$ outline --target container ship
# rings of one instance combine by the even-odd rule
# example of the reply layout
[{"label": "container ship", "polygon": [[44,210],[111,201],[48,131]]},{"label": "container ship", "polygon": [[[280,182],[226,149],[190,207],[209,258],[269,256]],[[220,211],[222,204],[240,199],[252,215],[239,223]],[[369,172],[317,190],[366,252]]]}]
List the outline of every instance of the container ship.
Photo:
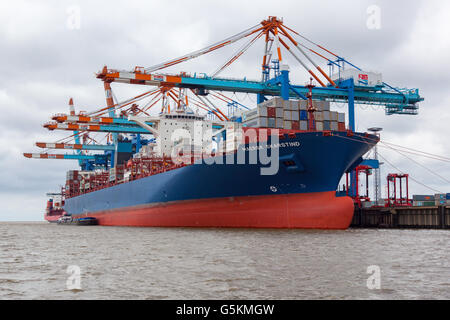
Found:
[{"label": "container ship", "polygon": [[64,206],[64,202],[63,197],[65,196],[61,193],[47,193],[47,197],[49,197],[46,208],[45,212],[44,217],[45,220],[52,223],[56,223],[60,217],[62,217],[65,213],[63,206]]},{"label": "container ship", "polygon": [[[215,44],[181,57],[148,68],[136,67],[130,71],[104,68],[95,75],[104,83],[106,106],[90,112],[75,113],[73,99],[69,100],[70,114],[56,114],[44,127],[50,130],[70,130],[73,135],[54,143],[37,142],[39,148],[73,150],[66,154],[25,153],[25,157],[43,159],[76,159],[82,169],[69,171],[62,191],[65,212],[74,219],[94,219],[99,225],[116,226],[284,228],[346,229],[351,224],[355,204],[350,196],[354,186],[354,169],[365,160],[361,157],[380,141],[377,135],[355,132],[354,103],[385,106],[387,114],[416,114],[420,97],[417,89],[399,89],[386,84],[378,73],[366,72],[329,50],[316,56],[325,59],[330,68],[329,74],[325,73],[304,50],[281,19],[270,17],[257,25]],[[187,61],[229,45],[241,39],[247,39],[247,43],[229,60],[210,75],[184,72],[162,74],[160,70]],[[261,80],[221,78],[219,74],[239,57],[259,38],[265,38]],[[283,46],[308,72],[309,81],[303,85],[293,85],[289,79],[290,69],[280,53]],[[119,103],[112,91],[111,83],[121,83],[155,88]],[[349,174],[353,187],[342,194],[335,192],[344,173]],[[256,95],[256,107],[250,108],[234,97],[238,93]],[[330,109],[331,102],[348,103],[348,116]],[[90,136],[91,133],[102,133],[107,142],[102,144]],[[306,65],[305,61],[312,64],[316,71]]]},{"label": "container ship", "polygon": [[[344,115],[329,110],[329,103],[322,101],[311,101],[314,111],[308,111],[308,101],[274,98],[259,105],[256,109],[241,113],[240,122],[214,122],[190,110],[161,114],[157,117],[149,118],[143,117],[144,123],[151,123],[154,139],[140,141],[141,146],[138,152],[116,152],[116,166],[108,170],[73,170],[68,172],[64,191],[64,210],[75,220],[87,217],[95,218],[100,225],[119,226],[202,227],[293,228],[342,229],[348,228],[353,216],[353,200],[348,197],[336,196],[336,190],[343,173],[362,162],[362,157],[379,139],[372,135],[347,131],[342,120]],[[204,135],[195,142],[195,131],[206,131],[217,126],[223,139],[214,145],[214,135]],[[124,151],[136,150],[136,139],[121,138],[119,143]],[[190,139],[173,139],[173,132],[182,128]],[[324,123],[328,127],[342,130],[323,130]],[[307,126],[303,130],[287,128]],[[273,128],[278,121],[283,128]]]},{"label": "container ship", "polygon": [[[82,194],[71,196],[66,199],[65,209],[75,217],[82,217],[86,215],[97,218],[101,225],[148,226],[229,227],[300,228],[346,229],[352,220],[354,207],[352,199],[348,197],[337,197],[335,191],[343,173],[374,144],[367,137],[361,134],[354,134],[352,140],[344,139],[346,132],[335,132],[328,137],[320,133],[303,133],[290,130],[284,132],[280,141],[279,170],[275,175],[261,175],[261,164],[227,164],[227,155],[216,156],[215,161],[222,164],[207,164],[200,162],[189,165],[178,166],[166,159],[149,157],[131,161],[130,169],[124,171],[124,175],[135,175],[139,178],[110,186]],[[241,148],[246,150],[251,149],[252,144],[241,144]],[[231,155],[231,162],[237,163],[237,152]],[[161,164],[155,168],[156,172],[152,174],[152,168],[156,161]],[[245,151],[247,158],[249,152]]]}]

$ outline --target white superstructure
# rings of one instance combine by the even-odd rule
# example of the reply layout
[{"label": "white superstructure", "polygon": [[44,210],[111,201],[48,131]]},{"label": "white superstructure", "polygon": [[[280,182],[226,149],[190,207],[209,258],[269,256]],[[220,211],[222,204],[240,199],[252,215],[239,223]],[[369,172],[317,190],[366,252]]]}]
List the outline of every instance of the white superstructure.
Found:
[{"label": "white superstructure", "polygon": [[[148,130],[154,135],[155,143],[151,144],[142,150],[142,152],[151,153],[156,156],[163,156],[170,157],[181,153],[185,154],[189,153],[194,154],[210,153],[216,147],[213,141],[213,136],[217,136],[226,128],[227,122],[216,122],[205,119],[205,117],[192,112],[176,112],[172,113],[164,113],[157,117],[129,117],[129,120],[137,123],[142,127]],[[223,129],[217,129],[218,126]]]}]

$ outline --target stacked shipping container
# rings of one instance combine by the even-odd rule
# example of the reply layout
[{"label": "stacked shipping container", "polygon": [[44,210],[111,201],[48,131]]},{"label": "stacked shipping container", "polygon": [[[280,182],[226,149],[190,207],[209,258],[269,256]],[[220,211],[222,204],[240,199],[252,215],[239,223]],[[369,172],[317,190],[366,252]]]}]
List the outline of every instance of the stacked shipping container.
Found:
[{"label": "stacked shipping container", "polygon": [[437,206],[442,205],[450,205],[450,201],[447,199],[447,195],[449,194],[435,194],[434,198],[436,207]]},{"label": "stacked shipping container", "polygon": [[445,194],[425,195],[414,195],[413,198],[413,206],[433,206],[450,205],[450,193]]},{"label": "stacked shipping container", "polygon": [[72,170],[67,172],[66,177],[66,181],[65,190],[66,194],[71,194],[77,192],[79,192],[80,188],[80,182],[81,178],[78,173],[80,171],[74,170]]},{"label": "stacked shipping container", "polygon": [[[257,127],[274,128],[292,130],[299,130],[304,131],[308,130],[308,121],[311,114],[307,111],[308,105],[308,101],[304,100],[284,100],[280,97],[276,97],[258,104],[257,108],[246,112],[242,116],[243,127]],[[346,131],[345,120],[345,114],[332,111],[330,111],[330,104],[328,101],[314,100],[312,105],[317,109],[314,113],[314,122],[315,130],[320,131]]]},{"label": "stacked shipping container", "polygon": [[[66,179],[65,191],[66,195],[72,195],[98,188],[108,184],[111,180],[110,172],[104,170],[90,171],[82,171],[72,170],[67,172]],[[116,172],[116,169],[110,169],[112,172]],[[123,168],[122,170],[122,179],[123,177]],[[120,172],[120,167],[124,166],[118,166]],[[116,177],[114,175],[114,183]]]},{"label": "stacked shipping container", "polygon": [[124,176],[125,166],[123,165],[118,165],[114,168],[111,168],[109,171],[109,182],[116,183],[123,180]]}]

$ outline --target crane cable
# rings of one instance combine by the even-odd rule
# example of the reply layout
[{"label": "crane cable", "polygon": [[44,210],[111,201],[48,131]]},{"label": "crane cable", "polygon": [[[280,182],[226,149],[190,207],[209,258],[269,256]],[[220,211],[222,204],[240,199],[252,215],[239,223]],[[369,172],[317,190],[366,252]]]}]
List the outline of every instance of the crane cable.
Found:
[{"label": "crane cable", "polygon": [[158,89],[150,90],[143,93],[139,95],[134,97],[115,104],[114,105],[105,107],[88,113],[87,115],[90,116],[94,115],[97,117],[108,112],[109,110],[110,109],[114,107],[116,111],[117,110],[126,106],[134,102],[139,101],[154,94],[154,93],[159,92],[159,87]]},{"label": "crane cable", "polygon": [[437,173],[423,165],[415,160],[404,154],[402,152],[391,147],[388,147],[392,150],[396,152],[405,157],[411,161],[415,163],[429,172],[440,178],[445,181],[445,182],[450,183],[450,180],[449,180]]},{"label": "crane cable", "polygon": [[[415,179],[410,175],[409,174],[409,178],[415,182],[425,187],[438,193],[442,193],[442,191],[438,190],[428,186],[421,182]],[[401,173],[404,174],[402,171],[390,162],[380,154],[378,154],[380,157],[395,169]]]},{"label": "crane cable", "polygon": [[[409,178],[413,181],[429,189],[439,193],[442,193],[442,191],[438,190],[428,186],[421,182],[417,180],[413,177],[410,175],[409,174]],[[404,172],[398,168],[389,161],[379,153],[378,154],[379,156],[390,165],[395,169],[403,174]],[[355,139],[349,137],[345,137],[337,135],[336,137],[337,137],[354,141],[361,142],[361,140]],[[366,140],[372,140],[374,141],[376,139],[372,139],[365,137],[363,139],[366,144],[368,144],[370,143]]]},{"label": "crane cable", "polygon": [[[379,141],[381,143],[385,145],[379,145],[380,147],[389,148],[393,148],[390,146],[394,146],[398,148],[403,148],[408,150],[402,150],[400,151],[404,152],[436,160],[444,162],[449,162],[450,164],[450,158],[445,157],[414,149],[382,141]],[[361,140],[353,139],[349,137],[336,136],[336,137],[343,138],[359,142]],[[368,137],[364,137],[364,139],[370,141],[374,142],[378,142],[378,140],[379,139],[373,139]]]},{"label": "crane cable", "polygon": [[390,145],[401,148],[413,151],[414,152],[419,152],[424,154],[429,155],[433,157],[441,158],[443,160],[450,161],[450,158],[445,157],[437,155],[432,154],[427,152],[421,151],[406,147],[382,141],[380,141],[384,144]]},{"label": "crane cable", "polygon": [[253,43],[261,37],[264,33],[264,31],[261,31],[257,36],[251,39],[247,42],[235,53],[221,66],[216,69],[211,76],[211,78],[216,78],[219,73],[220,73],[226,68],[239,58],[249,47],[253,45]]}]

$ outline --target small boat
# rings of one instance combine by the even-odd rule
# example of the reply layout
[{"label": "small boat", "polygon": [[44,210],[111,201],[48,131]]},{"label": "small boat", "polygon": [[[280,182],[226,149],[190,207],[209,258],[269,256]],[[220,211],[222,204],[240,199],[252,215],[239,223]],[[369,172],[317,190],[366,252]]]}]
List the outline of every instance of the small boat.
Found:
[{"label": "small boat", "polygon": [[94,217],[84,217],[76,220],[76,224],[79,225],[98,225],[98,220]]},{"label": "small boat", "polygon": [[73,219],[72,218],[70,215],[64,215],[59,218],[58,217],[57,224],[71,224]]}]

